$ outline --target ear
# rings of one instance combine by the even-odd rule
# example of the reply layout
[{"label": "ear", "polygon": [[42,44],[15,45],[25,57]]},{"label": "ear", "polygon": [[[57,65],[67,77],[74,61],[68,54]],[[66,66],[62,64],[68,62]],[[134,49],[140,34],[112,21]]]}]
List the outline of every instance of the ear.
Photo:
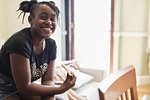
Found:
[{"label": "ear", "polygon": [[33,19],[30,15],[28,18],[28,22],[32,25],[33,21]]}]

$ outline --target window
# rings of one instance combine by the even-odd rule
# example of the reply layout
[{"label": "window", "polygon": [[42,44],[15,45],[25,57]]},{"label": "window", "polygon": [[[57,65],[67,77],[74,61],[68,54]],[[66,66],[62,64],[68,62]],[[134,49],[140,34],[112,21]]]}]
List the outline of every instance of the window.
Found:
[{"label": "window", "polygon": [[101,68],[109,70],[108,69],[110,66],[110,39],[111,15],[111,1],[109,0],[75,0],[74,3],[74,12],[75,30],[74,36],[75,34],[75,59],[79,61],[81,66]]}]

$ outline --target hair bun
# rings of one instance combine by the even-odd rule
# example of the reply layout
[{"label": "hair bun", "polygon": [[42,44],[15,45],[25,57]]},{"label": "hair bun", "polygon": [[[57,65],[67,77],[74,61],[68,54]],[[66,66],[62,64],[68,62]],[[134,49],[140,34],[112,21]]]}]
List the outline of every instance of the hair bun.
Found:
[{"label": "hair bun", "polygon": [[34,4],[38,2],[35,0],[31,0],[33,1],[24,1],[20,3],[18,11],[19,10],[20,10],[26,13],[26,12],[30,12],[30,10],[33,4],[34,6]]}]

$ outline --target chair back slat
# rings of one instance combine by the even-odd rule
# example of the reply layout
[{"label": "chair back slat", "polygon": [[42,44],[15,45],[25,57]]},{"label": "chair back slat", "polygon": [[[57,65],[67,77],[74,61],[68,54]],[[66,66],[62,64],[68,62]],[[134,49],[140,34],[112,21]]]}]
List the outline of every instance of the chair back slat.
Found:
[{"label": "chair back slat", "polygon": [[99,86],[99,94],[100,100],[119,100],[117,99],[122,100],[138,100],[137,92],[136,81],[136,76],[135,69],[132,65],[127,67],[126,67],[117,71],[117,72],[112,74],[103,80],[101,82]]}]

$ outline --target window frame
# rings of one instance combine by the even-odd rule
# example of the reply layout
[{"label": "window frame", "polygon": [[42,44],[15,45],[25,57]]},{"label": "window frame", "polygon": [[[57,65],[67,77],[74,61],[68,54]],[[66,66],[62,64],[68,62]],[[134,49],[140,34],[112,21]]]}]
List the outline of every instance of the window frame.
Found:
[{"label": "window frame", "polygon": [[[74,0],[65,0],[65,14],[66,18],[65,16],[66,22],[66,29],[67,33],[66,38],[66,60],[68,60],[75,59],[75,55],[74,42]],[[114,29],[114,2],[116,1],[112,0],[111,1],[111,27],[110,32],[111,30],[110,35],[111,33],[110,37],[111,35],[110,40],[110,73],[114,72],[113,71],[113,48],[114,42],[112,41],[114,41],[113,37]]]}]

